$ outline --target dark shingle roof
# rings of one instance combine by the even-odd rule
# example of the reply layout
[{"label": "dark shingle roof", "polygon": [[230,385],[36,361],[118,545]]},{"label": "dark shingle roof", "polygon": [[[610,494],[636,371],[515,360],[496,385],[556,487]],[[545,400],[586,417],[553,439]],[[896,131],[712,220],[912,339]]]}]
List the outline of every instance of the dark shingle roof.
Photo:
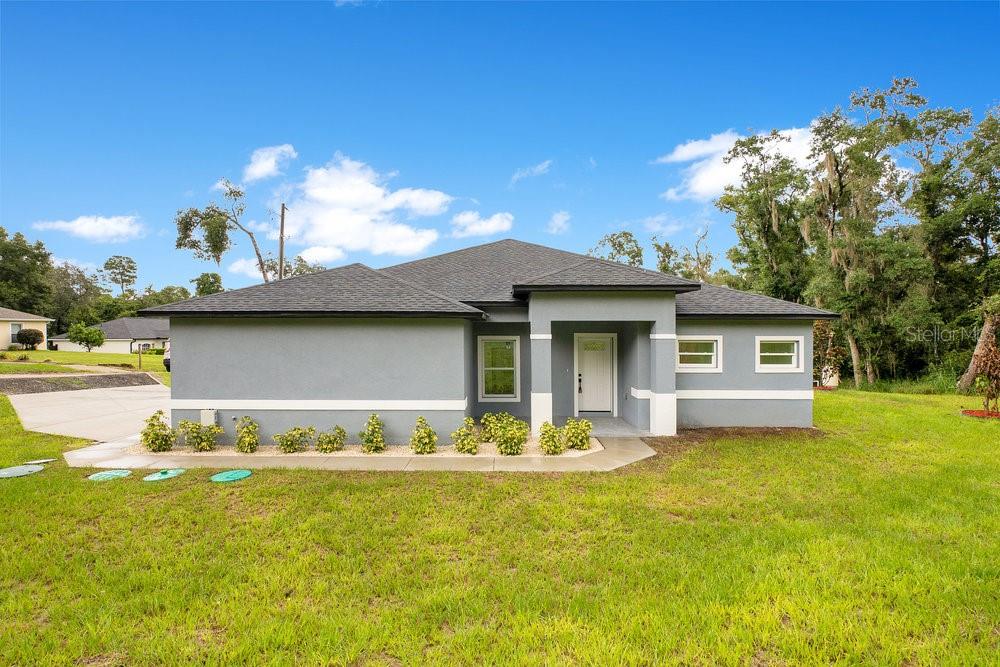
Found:
[{"label": "dark shingle roof", "polygon": [[5,320],[9,319],[40,320],[52,321],[51,318],[45,318],[45,317],[11,309],[10,308],[0,307],[0,319]]},{"label": "dark shingle roof", "polygon": [[546,278],[556,281],[547,286],[566,288],[626,288],[640,286],[650,289],[697,289],[697,283],[659,273],[513,239],[498,241],[384,268],[380,271],[440,292],[452,298],[469,303],[502,303],[519,301],[512,293],[514,286],[544,288]]},{"label": "dark shingle roof", "polygon": [[143,315],[232,315],[319,314],[364,315],[387,314],[400,316],[443,315],[466,317],[483,317],[482,311],[397,277],[355,263],[321,272],[195,298],[173,304],[144,309]]},{"label": "dark shingle roof", "polygon": [[[169,321],[165,318],[152,318],[124,317],[95,325],[94,328],[100,329],[105,335],[105,339],[169,339]],[[57,336],[53,336],[51,340],[66,340],[68,335],[64,333]]]},{"label": "dark shingle roof", "polygon": [[700,317],[781,318],[826,319],[840,317],[835,313],[808,306],[753,293],[744,292],[728,288],[702,283],[700,290],[678,294],[676,298],[676,317]]}]

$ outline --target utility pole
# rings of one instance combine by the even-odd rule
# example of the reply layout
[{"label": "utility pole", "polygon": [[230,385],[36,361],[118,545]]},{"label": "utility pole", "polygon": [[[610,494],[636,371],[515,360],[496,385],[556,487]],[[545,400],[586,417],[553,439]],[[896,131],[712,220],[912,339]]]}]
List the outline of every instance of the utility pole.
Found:
[{"label": "utility pole", "polygon": [[279,246],[278,269],[278,280],[282,280],[284,277],[284,247],[285,235],[284,231],[285,225],[285,216],[286,206],[284,202],[282,202],[280,212]]}]

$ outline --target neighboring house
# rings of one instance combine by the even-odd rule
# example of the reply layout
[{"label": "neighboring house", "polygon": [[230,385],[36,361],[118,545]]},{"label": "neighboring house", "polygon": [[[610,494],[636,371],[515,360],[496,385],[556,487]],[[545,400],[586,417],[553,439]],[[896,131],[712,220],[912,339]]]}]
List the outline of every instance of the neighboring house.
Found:
[{"label": "neighboring house", "polygon": [[41,332],[46,339],[38,345],[38,349],[45,349],[47,338],[47,325],[52,319],[7,308],[0,306],[0,350],[6,350],[11,344],[18,344],[16,338],[18,332],[22,329],[35,329]]},{"label": "neighboring house", "polygon": [[[94,325],[105,333],[105,342],[98,348],[94,348],[95,351],[117,353],[133,353],[139,351],[166,347],[169,340],[169,321],[165,318],[131,317],[124,317]],[[58,345],[58,351],[87,351],[84,346],[69,341],[66,333],[51,337],[51,341]]]},{"label": "neighboring house", "polygon": [[231,435],[235,418],[247,414],[259,422],[263,436],[301,425],[326,429],[337,423],[356,433],[370,412],[382,416],[390,441],[405,442],[418,415],[425,415],[443,439],[467,417],[503,410],[529,420],[535,433],[545,420],[559,424],[572,415],[614,416],[655,435],[673,435],[678,426],[812,426],[812,322],[835,313],[515,240],[503,240],[377,270],[358,264],[147,309],[142,314],[170,317],[173,363],[172,420],[199,419],[199,410],[216,410],[221,423]]}]

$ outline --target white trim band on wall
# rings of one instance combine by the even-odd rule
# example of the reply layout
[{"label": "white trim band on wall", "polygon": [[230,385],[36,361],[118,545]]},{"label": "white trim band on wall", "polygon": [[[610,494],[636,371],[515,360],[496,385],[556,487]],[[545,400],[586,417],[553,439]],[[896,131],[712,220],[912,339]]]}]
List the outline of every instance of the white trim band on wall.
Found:
[{"label": "white trim band on wall", "polygon": [[647,389],[638,389],[635,387],[630,387],[630,395],[634,398],[643,400],[647,400],[651,399],[652,395],[651,390]]},{"label": "white trim band on wall", "polygon": [[813,400],[813,390],[807,390],[677,390],[677,399],[732,400]]},{"label": "white trim band on wall", "polygon": [[677,335],[673,333],[651,333],[648,337],[652,340],[677,340]]},{"label": "white trim band on wall", "polygon": [[552,333],[530,333],[530,340],[552,340]]},{"label": "white trim band on wall", "polygon": [[251,411],[258,410],[313,411],[464,411],[467,406],[467,398],[453,400],[298,400],[260,399],[171,399],[170,404],[171,409],[181,409],[197,410],[206,409]]}]

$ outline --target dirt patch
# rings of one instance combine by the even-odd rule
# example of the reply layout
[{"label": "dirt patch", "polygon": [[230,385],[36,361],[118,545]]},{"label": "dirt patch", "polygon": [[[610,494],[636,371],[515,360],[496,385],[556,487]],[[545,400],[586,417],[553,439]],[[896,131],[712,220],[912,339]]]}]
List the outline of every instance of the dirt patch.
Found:
[{"label": "dirt patch", "polygon": [[641,439],[659,454],[677,455],[701,443],[727,438],[770,437],[789,437],[796,436],[821,437],[825,434],[820,429],[812,428],[775,427],[711,427],[707,428],[679,429],[677,436],[669,437],[650,437]]},{"label": "dirt patch", "polygon": [[7,394],[28,394],[91,389],[152,385],[159,384],[157,380],[145,373],[115,373],[110,374],[70,376],[58,377],[6,377],[0,378],[0,393]]}]

